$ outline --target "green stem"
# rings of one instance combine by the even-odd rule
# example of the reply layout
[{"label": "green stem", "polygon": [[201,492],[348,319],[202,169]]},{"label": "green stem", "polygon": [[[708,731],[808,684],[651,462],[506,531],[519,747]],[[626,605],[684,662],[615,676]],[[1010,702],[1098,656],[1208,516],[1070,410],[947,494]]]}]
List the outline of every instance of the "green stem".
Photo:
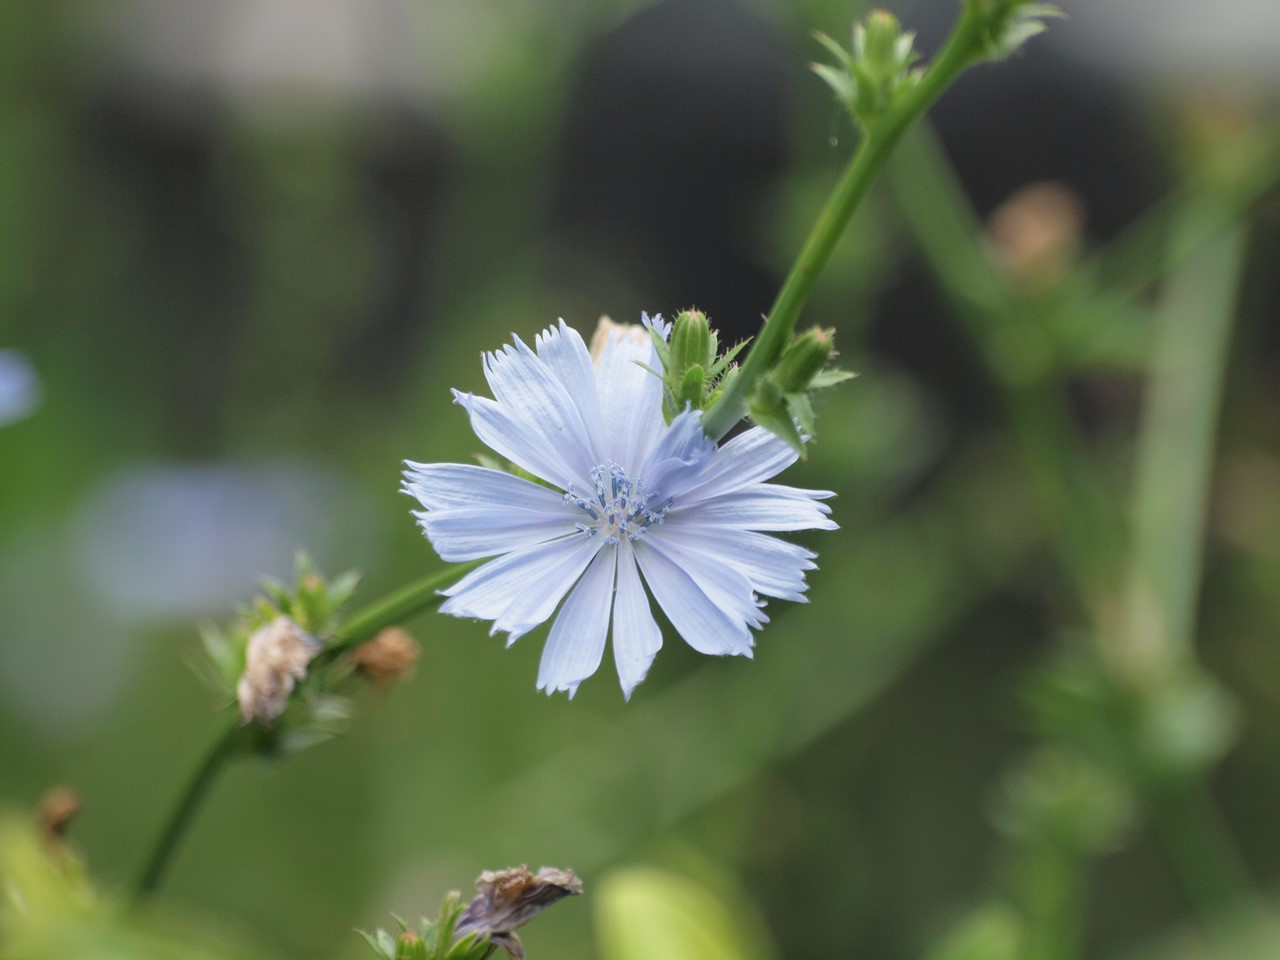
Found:
[{"label": "green stem", "polygon": [[[1139,444],[1133,520],[1133,539],[1124,630],[1109,640],[1120,647],[1116,661],[1131,667],[1135,684],[1173,673],[1194,662],[1193,642],[1201,576],[1201,558],[1209,488],[1230,336],[1246,249],[1246,227],[1237,223],[1208,242],[1184,262],[1167,283],[1149,379]],[[1147,793],[1146,804],[1151,821],[1195,909],[1210,932],[1230,936],[1230,916],[1256,903],[1243,859],[1208,799],[1200,776],[1193,776]],[[1211,200],[1190,211],[1189,229],[1198,229],[1213,204]],[[1173,245],[1186,241],[1175,231]]]},{"label": "green stem", "polygon": [[[1225,367],[1245,249],[1245,229],[1237,224],[1207,243],[1170,278],[1162,304],[1143,413],[1138,452],[1126,642],[1148,644],[1148,652],[1162,655],[1161,660],[1180,660],[1190,657],[1199,588],[1201,554]],[[1197,228],[1204,215],[1195,214],[1194,224]]]},{"label": "green stem", "polygon": [[346,620],[316,660],[320,663],[330,662],[353,647],[375,636],[381,631],[437,606],[444,600],[440,590],[482,564],[484,559],[450,566],[445,570],[414,582],[365,607]]},{"label": "green stem", "polygon": [[[240,748],[246,731],[233,716],[189,778],[165,824],[135,888],[135,897],[140,900],[150,895],[158,886],[184,834],[219,773]],[[375,636],[382,630],[435,607],[444,599],[438,591],[484,561],[455,565],[411,584],[362,609],[348,619],[313,662],[312,668],[330,663],[355,646]]]},{"label": "green stem", "polygon": [[1259,899],[1252,889],[1244,864],[1226,827],[1221,821],[1198,778],[1187,778],[1153,790],[1146,797],[1148,816],[1186,895],[1207,931],[1228,942],[1236,936],[1234,920],[1259,906]]},{"label": "green stem", "polygon": [[1081,922],[1085,885],[1085,861],[1078,853],[1064,848],[1051,837],[1043,837],[1034,842],[1024,855],[1025,859],[1018,876],[1020,883],[1014,895],[1021,905],[1027,920],[1024,944],[1019,955],[1020,960],[1074,960],[1081,955]]},{"label": "green stem", "polygon": [[804,304],[853,215],[906,130],[933,104],[967,66],[976,60],[981,22],[968,4],[946,44],[919,82],[901,97],[865,135],[822,212],[791,269],[761,331],[735,379],[729,382],[719,400],[703,414],[703,429],[711,439],[719,441],[747,412],[747,399],[757,381],[769,370],[791,339]]},{"label": "green stem", "polygon": [[152,851],[135,889],[135,896],[141,900],[154,892],[173,856],[181,839],[223,765],[236,752],[244,732],[237,718],[232,718],[212,745],[188,781],[169,817]]},{"label": "green stem", "polygon": [[897,204],[927,264],[990,371],[1026,466],[1035,500],[1048,525],[1051,539],[1087,613],[1095,600],[1100,584],[1109,582],[1119,563],[1120,543],[1114,511],[1073,424],[1062,393],[1059,373],[1050,362],[1034,366],[1019,352],[1002,345],[1018,335],[1038,329],[1034,311],[1044,308],[1018,294],[982,250],[982,227],[939,146],[924,124],[905,137],[887,176]]}]

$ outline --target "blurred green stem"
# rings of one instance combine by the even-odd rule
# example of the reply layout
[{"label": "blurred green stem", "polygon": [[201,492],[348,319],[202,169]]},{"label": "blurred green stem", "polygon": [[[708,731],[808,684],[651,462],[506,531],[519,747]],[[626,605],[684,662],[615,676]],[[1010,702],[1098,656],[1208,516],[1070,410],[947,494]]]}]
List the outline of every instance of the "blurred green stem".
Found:
[{"label": "blurred green stem", "polygon": [[1080,955],[1080,927],[1085,882],[1084,863],[1078,854],[1064,849],[1051,838],[1041,838],[1025,851],[1018,896],[1026,919],[1025,938],[1019,953],[1020,960],[1073,960]]},{"label": "blurred green stem", "polygon": [[1025,461],[1037,500],[1050,528],[1052,540],[1086,607],[1092,606],[1101,583],[1117,562],[1119,544],[1113,512],[1072,423],[1053,369],[1036,368],[1008,346],[1018,336],[1036,336],[1036,303],[1016,293],[982,250],[982,227],[931,132],[923,125],[904,138],[888,176],[897,203],[925,259],[1001,389],[1001,399]]},{"label": "blurred green stem", "polygon": [[[1121,646],[1110,659],[1133,669],[1132,682],[1141,684],[1171,673],[1194,660],[1193,642],[1201,576],[1201,555],[1227,354],[1246,248],[1247,229],[1238,222],[1209,240],[1168,279],[1161,306],[1158,332],[1149,375],[1138,453],[1130,570],[1123,631],[1108,640]],[[1147,791],[1146,802],[1151,820],[1194,907],[1210,929],[1220,926],[1225,912],[1246,909],[1254,900],[1242,857],[1215,813],[1198,775]],[[1197,231],[1208,214],[1201,208],[1189,210],[1188,230]],[[1174,246],[1184,242],[1178,230],[1170,241]]]},{"label": "blurred green stem", "polygon": [[1207,931],[1226,945],[1234,942],[1234,920],[1257,906],[1261,901],[1253,890],[1240,854],[1199,778],[1184,778],[1147,792],[1145,800],[1149,818],[1190,903]]},{"label": "blurred green stem", "polygon": [[[1238,223],[1210,240],[1169,279],[1163,298],[1146,393],[1138,451],[1125,637],[1128,642],[1155,645],[1150,653],[1173,662],[1191,656],[1200,578],[1201,552],[1227,352],[1246,244],[1246,230]],[[1195,214],[1196,227],[1203,216]]]},{"label": "blurred green stem", "polygon": [[810,233],[737,377],[729,382],[719,400],[703,414],[703,429],[711,439],[718,441],[747,413],[747,399],[757,381],[767,372],[791,340],[803,305],[852,217],[904,133],[938,99],[962,71],[978,59],[982,21],[976,5],[967,3],[947,42],[918,83],[900,97],[871,129],[866,130],[854,155]]},{"label": "blurred green stem", "polygon": [[[233,716],[188,779],[153,848],[135,888],[136,899],[145,899],[157,888],[182,838],[221,770],[244,747],[248,731],[240,724],[238,716]],[[454,565],[445,570],[415,582],[362,609],[348,619],[312,663],[312,668],[332,662],[355,646],[375,636],[382,630],[439,605],[444,599],[438,591],[481,563],[481,561]]]},{"label": "blurred green stem", "polygon": [[[1206,225],[1224,223],[1223,203],[1238,213],[1236,190],[1187,203],[1167,242],[1172,252],[1165,263],[1179,265],[1166,290],[1138,453],[1138,475],[1125,618],[1119,631],[1099,615],[1103,588],[1114,582],[1122,554],[1113,511],[1065,409],[1058,372],[1051,368],[1021,370],[1013,363],[1018,354],[1000,349],[1002,338],[1036,322],[1036,302],[1019,295],[982,253],[980,225],[942,154],[924,129],[905,137],[889,175],[902,211],[925,257],[998,382],[1010,420],[1063,558],[1104,646],[1110,667],[1124,666],[1121,682],[1159,682],[1190,662],[1207,495],[1229,335],[1244,253],[1245,229],[1237,223],[1211,234]],[[1151,819],[1178,876],[1207,929],[1220,931],[1225,904],[1245,905],[1252,899],[1243,861],[1208,800],[1198,775],[1144,793]],[[1063,902],[1063,924],[1076,913],[1066,898]]]},{"label": "blurred green stem", "polygon": [[435,607],[444,600],[439,591],[481,565],[485,559],[450,565],[446,570],[414,582],[365,607],[346,620],[316,660],[320,663],[330,662],[357,645],[375,636],[382,630]]}]

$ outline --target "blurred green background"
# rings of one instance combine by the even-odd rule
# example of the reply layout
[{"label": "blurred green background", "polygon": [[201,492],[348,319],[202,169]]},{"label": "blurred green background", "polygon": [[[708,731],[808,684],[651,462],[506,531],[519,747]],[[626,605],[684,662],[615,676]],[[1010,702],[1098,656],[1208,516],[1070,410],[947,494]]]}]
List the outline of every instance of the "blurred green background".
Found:
[{"label": "blurred green background", "polygon": [[[359,604],[439,566],[397,489],[401,459],[465,461],[480,449],[447,390],[484,390],[478,354],[563,318],[586,333],[603,312],[622,322],[697,305],[732,339],[755,331],[856,138],[806,64],[819,55],[811,29],[844,39],[857,10],[847,2],[383,0],[62,3],[10,0],[0,11],[0,350],[16,350],[40,381],[26,413],[0,429],[0,804],[31,808],[49,785],[70,783],[85,799],[72,838],[105,889],[131,883],[185,774],[215,734],[209,696],[188,668],[200,623],[227,619],[263,575],[286,577],[300,546],[327,572],[363,571]],[[170,907],[211,915],[285,956],[362,957],[367,949],[350,931],[425,912],[482,870],[523,862],[574,867],[588,893],[547,913],[525,937],[533,957],[592,958],[591,884],[619,863],[654,862],[734,877],[782,956],[917,957],[1003,881],[1004,847],[992,817],[1003,773],[1030,749],[1028,711],[1018,691],[1079,621],[1053,552],[1062,531],[1039,510],[1008,409],[1009,382],[1046,379],[1111,496],[1126,502],[1157,281],[1167,266],[1168,223],[1202,209],[1201,241],[1223,227],[1246,234],[1215,460],[1197,647],[1206,666],[1238,699],[1239,738],[1210,784],[1256,878],[1271,884],[1280,870],[1280,644],[1280,362],[1270,114],[1280,76],[1277,9],[1261,0],[1219,3],[1210,29],[1198,4],[1065,2],[1069,17],[1009,62],[967,74],[931,115],[940,148],[917,139],[854,222],[805,315],[837,330],[843,365],[862,374],[826,400],[813,453],[784,482],[836,490],[839,532],[803,538],[821,554],[807,606],[773,603],[753,661],[705,661],[673,637],[629,705],[606,667],[571,702],[533,691],[543,630],[507,650],[480,625],[431,615],[408,625],[425,648],[416,677],[384,698],[367,697],[349,735],[278,764],[241,763],[220,782],[182,849],[161,896]],[[1020,282],[1034,322],[987,342],[960,318],[980,309],[926,256],[934,192],[952,175],[983,221],[1027,184],[1052,180],[1067,191],[1053,263],[1019,274],[997,232],[972,249]],[[1181,927],[1189,912],[1160,851],[1140,826],[1099,863],[1084,906],[1088,955],[1133,957]],[[923,1],[894,8],[928,52],[943,39],[955,6]]]}]

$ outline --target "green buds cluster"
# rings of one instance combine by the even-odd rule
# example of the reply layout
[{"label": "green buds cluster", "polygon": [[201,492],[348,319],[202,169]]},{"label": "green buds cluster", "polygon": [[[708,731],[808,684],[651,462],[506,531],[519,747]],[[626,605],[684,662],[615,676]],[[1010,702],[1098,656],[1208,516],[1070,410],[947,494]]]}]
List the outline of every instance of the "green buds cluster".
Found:
[{"label": "green buds cluster", "polygon": [[710,405],[738,373],[733,361],[744,345],[739,343],[721,355],[719,339],[703,312],[691,309],[679,313],[673,323],[668,340],[655,330],[650,331],[657,354],[663,365],[663,412],[668,423],[688,407],[699,411]]},{"label": "green buds cluster", "polygon": [[1062,12],[1053,5],[1022,0],[965,0],[965,16],[972,18],[978,27],[976,59],[996,60],[1007,57],[1030,39],[1046,30],[1045,18],[1063,16]]},{"label": "green buds cluster", "polygon": [[[820,32],[814,36],[834,56],[835,64],[812,64],[813,71],[827,83],[864,133],[870,131],[919,85],[927,70],[915,65],[920,56],[914,51],[914,33],[903,32],[897,19],[887,11],[873,10],[862,23],[855,24],[850,51]],[[1043,19],[1063,15],[1055,6],[1025,0],[964,0],[963,21],[936,62],[946,72],[977,61],[1003,59],[1046,28]]]},{"label": "green buds cluster", "polygon": [[329,580],[315,570],[306,555],[298,555],[293,585],[269,581],[262,585],[263,592],[226,628],[209,627],[203,631],[203,655],[196,667],[224,705],[238,705],[243,727],[252,725],[244,742],[256,752],[271,754],[292,752],[328,739],[344,730],[352,709],[344,692],[356,668],[348,661],[337,662],[326,655],[326,646],[338,627],[340,611],[356,589],[358,577],[353,571]]},{"label": "green buds cluster", "polygon": [[826,366],[834,353],[834,329],[813,328],[795,337],[766,374],[755,384],[747,400],[748,410],[753,420],[785,440],[804,457],[804,435],[814,433],[814,414],[811,401],[812,392],[852,378],[855,374]]},{"label": "green buds cluster", "polygon": [[915,34],[902,31],[897,18],[884,10],[873,10],[864,21],[854,25],[851,50],[847,51],[836,41],[819,32],[815,37],[835,57],[836,65],[814,64],[812,68],[835,92],[837,98],[864,129],[869,129],[885,114],[899,96],[918,82],[922,71],[911,67],[918,57],[913,47]]},{"label": "green buds cluster", "polygon": [[377,956],[385,960],[486,960],[493,948],[488,937],[477,935],[455,937],[455,929],[465,908],[458,893],[453,891],[444,900],[438,918],[434,920],[423,918],[416,928],[411,928],[401,917],[393,917],[400,928],[396,934],[380,928],[373,933],[358,931]]}]

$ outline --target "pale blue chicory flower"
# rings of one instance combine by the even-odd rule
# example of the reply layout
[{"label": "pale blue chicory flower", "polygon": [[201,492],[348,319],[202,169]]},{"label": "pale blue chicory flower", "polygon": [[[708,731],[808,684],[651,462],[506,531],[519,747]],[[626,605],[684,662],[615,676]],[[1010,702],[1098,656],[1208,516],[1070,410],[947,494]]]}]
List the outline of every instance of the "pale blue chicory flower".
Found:
[{"label": "pale blue chicory flower", "polygon": [[752,629],[766,623],[761,595],[803,602],[806,571],[814,568],[813,552],[765,532],[836,528],[821,500],[834,494],[765,483],[796,460],[795,450],[760,426],[718,446],[702,432],[698,411],[686,410],[668,425],[663,418],[661,379],[640,365],[661,366],[646,330],[613,326],[594,361],[581,337],[562,322],[536,336],[536,352],[519,340],[483,358],[494,400],[454,391],[480,441],[550,487],[496,469],[464,464],[407,464],[403,489],[424,506],[414,513],[441,558],[454,563],[495,556],[447,590],[442,613],[493,621],[491,634],[504,630],[510,643],[556,614],[541,660],[537,689],[573,693],[600,665],[612,618],[613,652],[624,697],[644,678],[663,640],[641,581],[689,646],[704,654],[752,656]]}]

